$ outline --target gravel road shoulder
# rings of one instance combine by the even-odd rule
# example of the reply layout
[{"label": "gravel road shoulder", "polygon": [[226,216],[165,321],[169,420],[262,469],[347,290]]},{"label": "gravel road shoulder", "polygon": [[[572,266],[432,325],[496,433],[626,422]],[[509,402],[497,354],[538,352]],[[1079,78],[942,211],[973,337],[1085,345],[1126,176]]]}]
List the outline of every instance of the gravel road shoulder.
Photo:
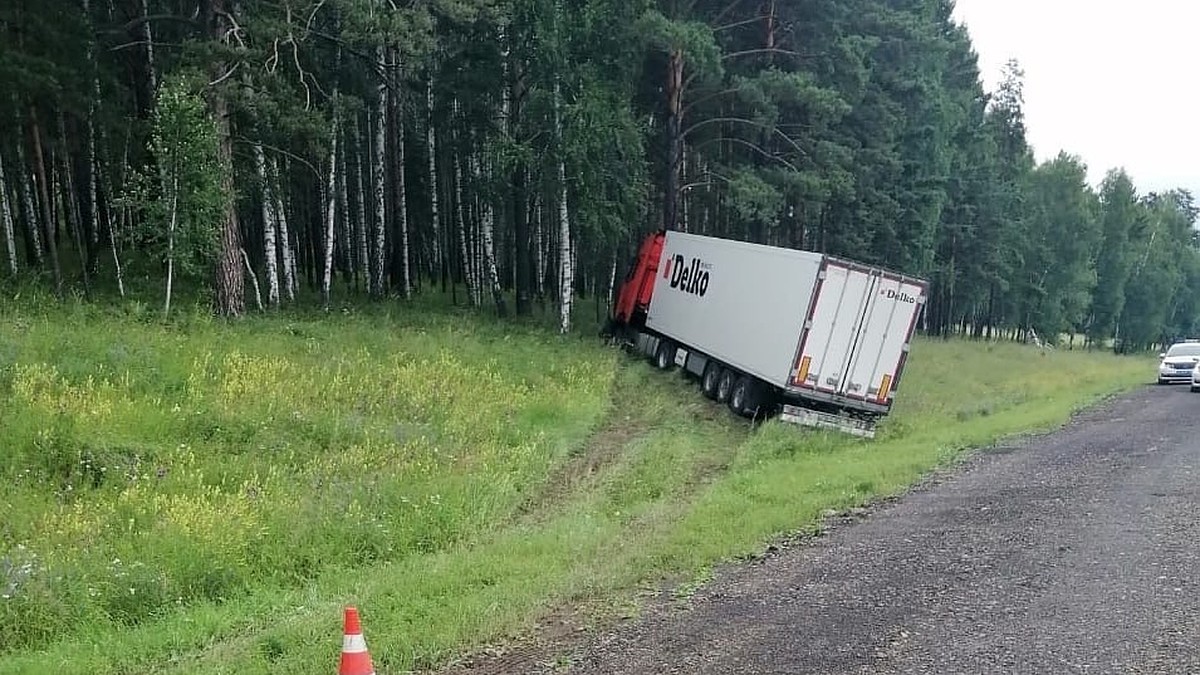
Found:
[{"label": "gravel road shoulder", "polygon": [[662,603],[623,625],[593,635],[563,629],[501,654],[482,656],[451,671],[465,673],[875,673],[910,672],[1017,673],[1200,672],[1200,487],[1195,479],[1200,459],[1200,397],[1177,387],[1145,387],[1078,415],[1064,429],[977,454],[953,471],[875,508],[859,522],[833,527],[825,535],[783,546],[755,562],[727,566],[686,604]]}]

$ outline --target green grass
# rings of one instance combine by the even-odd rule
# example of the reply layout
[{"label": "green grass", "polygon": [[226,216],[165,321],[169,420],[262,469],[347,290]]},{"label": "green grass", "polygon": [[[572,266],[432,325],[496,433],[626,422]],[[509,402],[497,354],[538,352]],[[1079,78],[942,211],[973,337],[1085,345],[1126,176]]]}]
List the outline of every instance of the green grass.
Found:
[{"label": "green grass", "polygon": [[559,337],[539,329],[425,306],[258,317],[227,325],[193,310],[165,323],[143,308],[115,310],[79,304],[36,309],[28,301],[0,303],[0,481],[0,672],[327,673],[338,656],[342,605],[359,605],[373,657],[381,674],[431,666],[492,640],[518,635],[544,614],[580,605],[605,613],[627,611],[642,587],[672,580],[683,598],[722,561],[757,553],[772,538],[816,529],[821,513],[900,492],[931,470],[1008,434],[1052,427],[1102,395],[1148,381],[1152,360],[1001,344],[917,341],[895,412],[873,442],[771,422],[755,430],[702,398],[695,386],[581,336]]}]

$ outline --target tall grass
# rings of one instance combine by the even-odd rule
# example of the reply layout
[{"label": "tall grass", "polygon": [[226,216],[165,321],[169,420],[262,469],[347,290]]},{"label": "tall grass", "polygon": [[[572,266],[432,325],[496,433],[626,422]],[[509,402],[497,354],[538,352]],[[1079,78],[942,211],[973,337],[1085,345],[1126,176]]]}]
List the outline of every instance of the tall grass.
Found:
[{"label": "tall grass", "polygon": [[770,422],[756,431],[701,398],[694,386],[584,339],[426,308],[265,317],[225,325],[195,311],[169,322],[82,305],[41,310],[0,303],[0,480],[0,672],[325,672],[338,654],[340,606],[351,601],[361,606],[372,651],[381,673],[432,665],[481,642],[526,630],[537,616],[565,604],[623,603],[639,585],[663,579],[696,580],[719,561],[753,552],[774,536],[813,528],[822,512],[896,492],[962,451],[1017,431],[1051,426],[1097,396],[1147,380],[1148,360],[1004,345],[918,341],[894,414],[872,442]]}]

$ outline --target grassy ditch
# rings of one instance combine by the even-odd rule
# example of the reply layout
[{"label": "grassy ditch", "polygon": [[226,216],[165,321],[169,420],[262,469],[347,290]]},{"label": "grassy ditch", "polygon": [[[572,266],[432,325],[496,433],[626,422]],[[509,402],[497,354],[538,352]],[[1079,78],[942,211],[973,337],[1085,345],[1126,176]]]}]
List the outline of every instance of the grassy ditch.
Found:
[{"label": "grassy ditch", "polygon": [[623,612],[639,586],[665,579],[693,582],[722,560],[755,552],[774,536],[813,528],[822,512],[896,492],[965,450],[1014,432],[1050,427],[1098,397],[1149,379],[1150,360],[999,344],[919,341],[894,412],[873,442],[771,423],[754,430],[702,398],[696,387],[584,338],[561,338],[536,330],[435,310],[260,317],[229,325],[196,315],[168,323],[86,307],[44,310],[0,305],[0,480],[0,672],[328,673],[340,649],[340,607],[359,605],[378,670],[389,673],[435,665],[489,641],[517,634],[557,608],[585,602]]}]

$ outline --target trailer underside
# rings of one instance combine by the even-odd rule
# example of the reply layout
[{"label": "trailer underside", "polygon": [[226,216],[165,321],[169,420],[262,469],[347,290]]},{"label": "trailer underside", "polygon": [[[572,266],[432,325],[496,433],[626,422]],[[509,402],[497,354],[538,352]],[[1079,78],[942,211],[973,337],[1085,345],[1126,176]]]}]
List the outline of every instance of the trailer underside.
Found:
[{"label": "trailer underside", "polygon": [[[615,343],[633,353],[646,357],[659,369],[668,370],[679,368],[686,374],[699,379],[702,390],[708,398],[728,405],[735,414],[760,420],[776,417],[781,421],[814,428],[832,429],[862,438],[874,438],[878,414],[841,405],[831,401],[812,398],[781,388],[715,360],[707,355],[646,329],[612,325],[606,334]],[[735,388],[740,381],[754,389],[745,393],[747,397],[739,401],[735,390],[722,394],[719,381],[715,392],[708,386],[713,367],[719,368],[722,375],[731,378],[731,386]]]}]

